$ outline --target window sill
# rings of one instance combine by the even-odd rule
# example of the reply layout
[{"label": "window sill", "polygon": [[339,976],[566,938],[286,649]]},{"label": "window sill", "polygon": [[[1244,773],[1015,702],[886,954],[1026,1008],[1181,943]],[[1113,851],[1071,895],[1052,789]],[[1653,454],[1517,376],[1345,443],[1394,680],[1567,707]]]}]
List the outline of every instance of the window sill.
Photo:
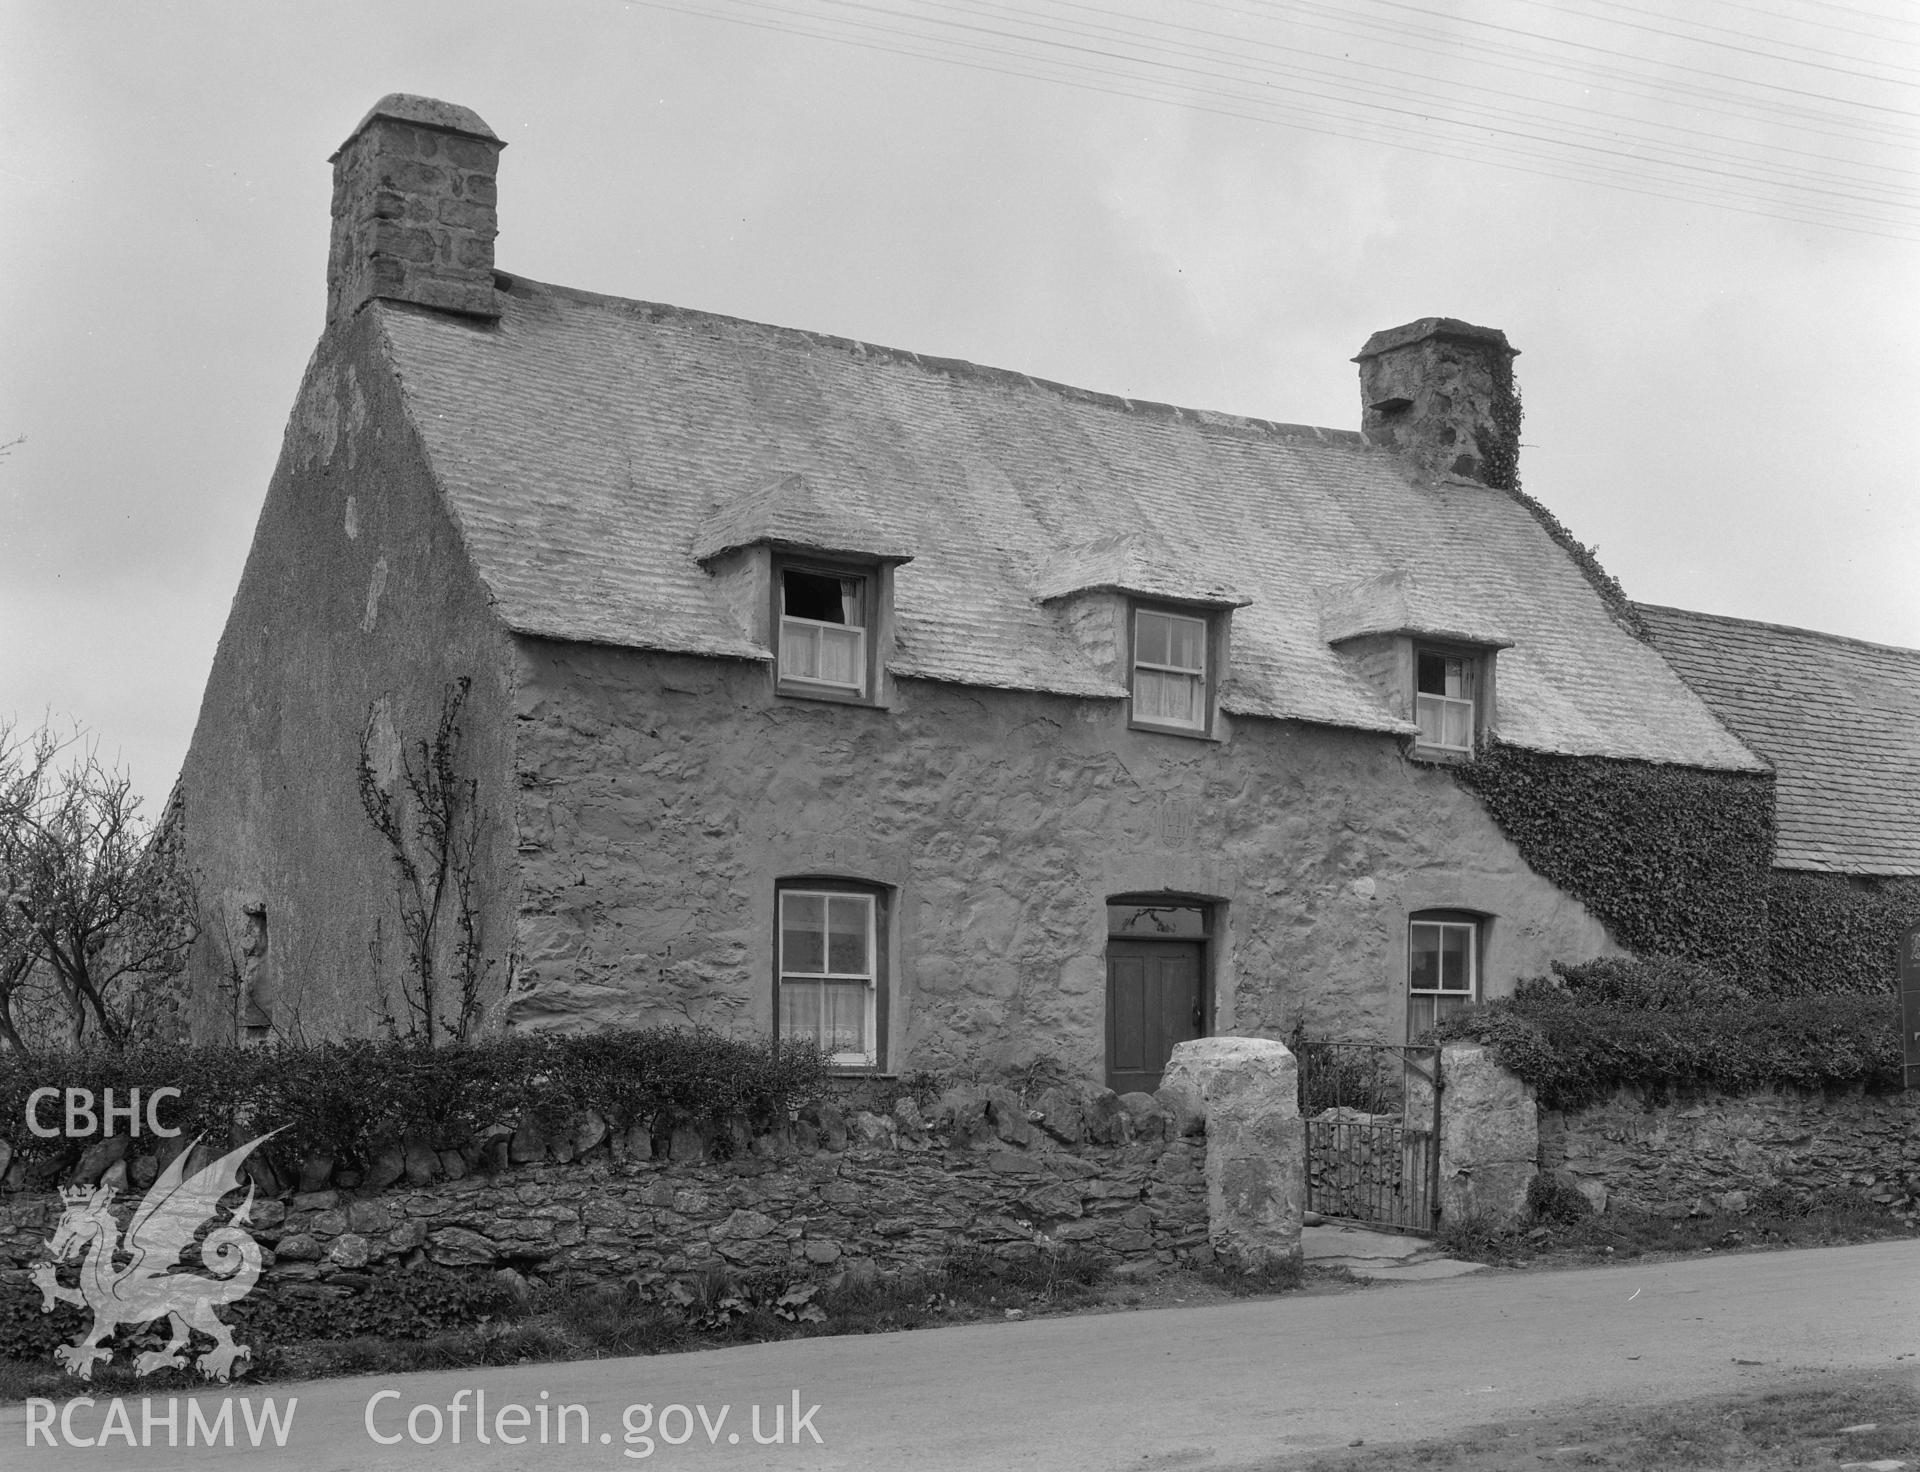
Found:
[{"label": "window sill", "polygon": [[1205,741],[1216,741],[1220,739],[1211,728],[1200,728],[1147,721],[1129,717],[1128,729],[1138,731]]},{"label": "window sill", "polygon": [[775,693],[779,698],[806,700],[834,704],[880,708],[880,702],[865,692],[858,692],[825,686],[814,686],[776,679]]},{"label": "window sill", "polygon": [[1415,743],[1409,749],[1409,758],[1414,761],[1434,765],[1457,765],[1473,761],[1475,754],[1473,750],[1426,746]]}]

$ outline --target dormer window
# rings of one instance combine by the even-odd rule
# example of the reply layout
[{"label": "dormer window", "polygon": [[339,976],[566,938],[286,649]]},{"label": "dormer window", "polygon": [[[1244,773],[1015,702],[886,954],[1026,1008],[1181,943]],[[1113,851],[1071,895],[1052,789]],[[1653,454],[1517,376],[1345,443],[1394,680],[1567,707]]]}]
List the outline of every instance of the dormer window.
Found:
[{"label": "dormer window", "polygon": [[1131,678],[1132,721],[1139,726],[1205,735],[1211,727],[1212,681],[1209,654],[1211,626],[1208,617],[1167,609],[1137,606],[1133,610]]},{"label": "dormer window", "polygon": [[1416,722],[1420,729],[1418,745],[1446,752],[1472,753],[1476,722],[1476,657],[1428,649],[1416,649]]},{"label": "dormer window", "polygon": [[868,574],[847,570],[784,564],[776,568],[778,611],[778,679],[783,692],[864,701],[872,689],[869,630],[873,580]]}]

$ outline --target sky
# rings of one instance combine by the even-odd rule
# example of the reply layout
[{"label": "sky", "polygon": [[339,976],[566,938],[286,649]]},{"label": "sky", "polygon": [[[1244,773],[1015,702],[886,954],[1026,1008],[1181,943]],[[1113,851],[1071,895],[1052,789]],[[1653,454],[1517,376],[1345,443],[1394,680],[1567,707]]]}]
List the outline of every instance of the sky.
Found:
[{"label": "sky", "polygon": [[1372,331],[1439,314],[1503,329],[1520,352],[1524,482],[1639,600],[1920,647],[1920,510],[1910,445],[1920,368],[1920,14],[1891,0],[1459,0],[1023,0],[443,0],[15,0],[0,9],[0,444],[0,720],[80,722],[156,810],[180,766],[301,374],[322,327],[332,152],[383,93],[418,92],[474,108],[509,145],[501,161],[498,267],[526,277],[991,364],[1110,393],[1289,422],[1358,428],[1355,353]]}]

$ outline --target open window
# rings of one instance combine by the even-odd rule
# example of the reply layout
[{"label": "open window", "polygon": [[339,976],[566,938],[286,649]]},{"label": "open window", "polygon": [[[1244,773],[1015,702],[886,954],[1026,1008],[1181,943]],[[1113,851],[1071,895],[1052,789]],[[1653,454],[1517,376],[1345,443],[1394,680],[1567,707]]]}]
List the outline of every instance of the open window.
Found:
[{"label": "open window", "polygon": [[1130,677],[1132,723],[1137,726],[1194,735],[1208,735],[1212,726],[1213,686],[1213,619],[1206,613],[1137,603],[1132,609]]},{"label": "open window", "polygon": [[780,562],[775,565],[775,593],[778,627],[778,683],[782,693],[860,701],[871,699],[873,684],[871,627],[876,579],[871,571]]},{"label": "open window", "polygon": [[1479,722],[1477,716],[1478,658],[1461,652],[1417,646],[1415,652],[1415,719],[1420,729],[1418,745],[1439,751],[1471,755]]},{"label": "open window", "polygon": [[828,879],[783,880],[778,889],[775,1016],[778,1036],[805,1039],[817,1043],[836,1067],[867,1069],[883,1068],[887,1005],[885,965],[887,926],[886,892],[876,887]]},{"label": "open window", "polygon": [[1479,999],[1483,917],[1466,911],[1425,910],[1409,916],[1407,1035],[1409,1042],[1421,1036],[1443,1018]]}]

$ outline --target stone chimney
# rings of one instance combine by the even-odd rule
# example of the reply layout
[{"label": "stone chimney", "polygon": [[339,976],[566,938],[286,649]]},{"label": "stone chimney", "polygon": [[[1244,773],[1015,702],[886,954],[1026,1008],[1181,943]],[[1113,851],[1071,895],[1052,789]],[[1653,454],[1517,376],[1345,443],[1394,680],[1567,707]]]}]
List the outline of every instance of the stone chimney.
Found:
[{"label": "stone chimney", "polygon": [[1370,442],[1395,449],[1432,473],[1451,473],[1510,490],[1516,486],[1520,406],[1513,387],[1512,360],[1517,354],[1501,331],[1447,318],[1426,318],[1372,335],[1354,360],[1360,367],[1363,412],[1362,432]]},{"label": "stone chimney", "polygon": [[499,317],[493,282],[497,159],[504,145],[475,113],[465,108],[424,97],[396,93],[383,96],[331,158],[334,168],[331,247],[328,269],[328,324],[344,323],[368,301],[377,298],[410,303],[484,319]]}]

